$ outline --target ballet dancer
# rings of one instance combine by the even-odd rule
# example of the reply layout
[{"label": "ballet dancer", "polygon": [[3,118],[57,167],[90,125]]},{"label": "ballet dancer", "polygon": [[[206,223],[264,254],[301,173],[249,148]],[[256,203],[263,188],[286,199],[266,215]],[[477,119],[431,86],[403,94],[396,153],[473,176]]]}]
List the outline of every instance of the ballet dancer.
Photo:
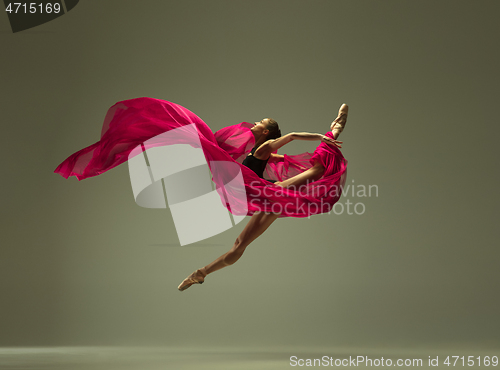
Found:
[{"label": "ballet dancer", "polygon": [[[294,140],[319,140],[323,143],[341,148],[342,142],[336,140],[344,129],[347,122],[348,106],[344,104],[340,107],[338,116],[332,123],[330,127],[331,131],[326,135],[310,133],[292,133],[282,136],[275,120],[267,118],[255,123],[251,129],[256,140],[255,146],[242,163],[253,170],[259,177],[263,178],[263,172],[268,160],[273,156],[282,157],[273,152]],[[190,275],[178,286],[178,290],[184,291],[194,284],[202,284],[207,275],[235,263],[243,254],[247,246],[263,233],[280,215],[280,213],[268,213],[259,211],[254,213],[245,227],[236,240],[232,248],[226,253],[207,265],[195,271]],[[295,187],[318,180],[324,175],[325,167],[317,158],[311,168],[295,176],[280,182],[269,181],[274,182],[274,185],[286,188]],[[329,134],[333,137],[327,136]]]},{"label": "ballet dancer", "polygon": [[[249,204],[248,212],[252,217],[236,241],[231,250],[208,265],[192,274],[178,288],[183,290],[196,283],[201,283],[206,275],[235,262],[239,259],[248,245],[266,230],[277,217],[302,217],[325,212],[319,204],[324,202],[331,207],[340,198],[339,194],[325,191],[318,195],[311,192],[305,195],[289,188],[306,183],[307,191],[322,188],[332,190],[344,182],[347,162],[339,150],[341,142],[335,142],[345,125],[348,107],[343,105],[336,120],[331,124],[331,131],[325,135],[302,133],[285,135],[282,139],[278,128],[271,119],[266,119],[253,125],[247,122],[224,128],[213,133],[208,125],[195,114],[181,105],[155,98],[141,97],[118,102],[109,108],[103,123],[100,140],[72,154],[53,171],[66,178],[73,176],[80,180],[100,175],[128,160],[131,153],[146,142],[166,132],[189,125],[194,124],[198,133],[195,142],[201,144],[207,163],[214,161],[229,162],[233,161],[241,166],[248,196],[255,196],[256,204]],[[322,141],[312,156],[308,153],[295,156],[280,156],[272,152],[294,139]],[[266,172],[279,181],[273,185],[256,171],[256,163],[268,161],[272,156],[273,160],[266,168]],[[274,206],[287,204],[279,213],[269,211],[265,202]],[[178,138],[179,142],[185,144],[194,138],[185,135]],[[254,149],[250,153],[255,163],[246,156],[252,145]],[[303,209],[304,205],[316,206],[315,211],[311,208]],[[290,200],[297,201],[297,206],[290,204]],[[287,193],[285,197],[280,197],[283,192]],[[217,186],[225,186],[222,182]]]}]

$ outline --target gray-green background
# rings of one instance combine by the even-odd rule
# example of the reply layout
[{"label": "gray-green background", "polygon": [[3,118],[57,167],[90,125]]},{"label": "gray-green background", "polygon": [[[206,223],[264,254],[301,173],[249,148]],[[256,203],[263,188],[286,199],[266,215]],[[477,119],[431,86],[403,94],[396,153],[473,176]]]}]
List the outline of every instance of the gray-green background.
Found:
[{"label": "gray-green background", "polygon": [[[12,34],[6,15],[0,16],[2,164],[0,279],[0,346],[118,345],[237,346],[346,346],[397,348],[456,346],[463,348],[499,348],[498,148],[499,46],[499,1],[272,1],[166,1],[85,0],[66,15],[36,28]],[[271,117],[279,121],[282,131],[326,132],[342,103],[350,104],[342,151],[349,162],[347,185],[378,185],[378,196],[342,198],[341,202],[364,203],[364,215],[322,215],[304,219],[281,218],[248,248],[240,262],[209,276],[204,284],[179,293],[176,286],[190,273],[228,250],[246,222],[198,244],[180,247],[169,210],[140,209],[133,200],[127,164],[81,182],[54,174],[55,167],[72,153],[99,140],[101,126],[107,109],[117,101],[145,96],[172,101],[197,113],[214,130],[237,123]],[[292,154],[315,150],[315,142],[293,142],[281,151]]]}]

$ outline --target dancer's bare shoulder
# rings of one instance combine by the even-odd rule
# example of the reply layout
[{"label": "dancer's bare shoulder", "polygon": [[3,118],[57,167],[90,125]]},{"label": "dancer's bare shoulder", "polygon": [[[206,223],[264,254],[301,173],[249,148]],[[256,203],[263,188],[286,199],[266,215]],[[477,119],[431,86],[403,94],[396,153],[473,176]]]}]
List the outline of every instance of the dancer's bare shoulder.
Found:
[{"label": "dancer's bare shoulder", "polygon": [[269,140],[264,143],[268,145],[268,149],[272,152],[277,150],[283,146],[294,140],[294,133],[290,133],[273,140]]},{"label": "dancer's bare shoulder", "polygon": [[293,140],[293,134],[288,134],[276,139],[268,140],[258,147],[254,154],[258,158],[266,159],[270,157],[272,153]]}]

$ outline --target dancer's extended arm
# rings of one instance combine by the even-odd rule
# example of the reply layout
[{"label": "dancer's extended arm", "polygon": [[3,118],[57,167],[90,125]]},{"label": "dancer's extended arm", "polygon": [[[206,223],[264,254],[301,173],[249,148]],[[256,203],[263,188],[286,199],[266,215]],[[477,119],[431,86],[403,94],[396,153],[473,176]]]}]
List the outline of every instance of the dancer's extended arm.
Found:
[{"label": "dancer's extended arm", "polygon": [[342,142],[330,138],[324,135],[316,133],[298,132],[294,132],[285,135],[277,139],[273,140],[269,140],[262,144],[257,150],[255,154],[256,155],[262,158],[267,158],[272,155],[272,153],[287,144],[294,140],[319,141],[325,142],[331,145],[341,148]]},{"label": "dancer's extended arm", "polygon": [[341,141],[334,140],[322,134],[317,133],[299,132],[293,132],[274,140],[270,140],[263,144],[263,146],[266,145],[273,151],[278,149],[285,145],[294,140],[319,141],[323,141],[338,147],[341,147]]}]

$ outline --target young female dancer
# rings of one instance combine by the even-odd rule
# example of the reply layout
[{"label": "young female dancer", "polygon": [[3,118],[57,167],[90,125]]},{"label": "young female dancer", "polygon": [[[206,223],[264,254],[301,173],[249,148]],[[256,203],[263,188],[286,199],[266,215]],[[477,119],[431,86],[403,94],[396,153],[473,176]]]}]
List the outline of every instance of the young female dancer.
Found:
[{"label": "young female dancer", "polygon": [[[293,140],[321,140],[322,142],[318,148],[322,145],[330,145],[341,148],[341,142],[336,140],[345,127],[348,111],[348,106],[344,104],[340,108],[338,116],[331,124],[331,131],[325,135],[309,133],[291,133],[282,137],[276,121],[268,118],[256,123],[251,130],[256,139],[255,146],[242,163],[253,170],[259,177],[263,178],[263,172],[267,162],[272,156],[277,156],[272,153]],[[236,240],[231,250],[221,256],[211,263],[197,270],[185,279],[178,287],[181,292],[195,284],[202,284],[207,275],[225,267],[234,264],[243,254],[247,246],[265,231],[280,215],[279,213],[255,212],[246,226]],[[287,188],[300,186],[306,183],[313,182],[322,177],[326,168],[320,159],[316,158],[312,167],[298,175],[281,182],[275,182],[271,180],[275,185]]]},{"label": "young female dancer", "polygon": [[[303,217],[326,212],[323,206],[331,207],[340,197],[340,193],[331,191],[344,183],[347,163],[338,149],[340,142],[333,143],[344,127],[347,115],[347,106],[342,106],[338,117],[332,124],[332,131],[325,135],[313,134],[290,134],[278,139],[279,135],[274,136],[274,141],[269,141],[272,122],[268,119],[253,125],[245,122],[219,130],[214,134],[208,125],[191,111],[175,103],[153,98],[143,97],[118,102],[109,108],[104,121],[99,141],[72,154],[53,171],[66,178],[73,176],[80,180],[102,174],[128,160],[131,153],[142,147],[144,151],[146,142],[166,132],[194,124],[196,140],[185,135],[178,138],[178,143],[189,144],[202,149],[208,164],[215,161],[238,164],[243,176],[248,208],[245,213],[252,217],[230,251],[209,265],[195,272],[178,287],[183,290],[195,283],[201,283],[206,275],[235,262],[251,242],[266,230],[277,217]],[[294,156],[278,156],[271,152],[294,139],[323,140],[313,154],[307,153]],[[242,163],[252,146],[256,149],[252,153],[256,160],[270,160],[266,170],[267,176],[278,182],[274,185]],[[228,176],[218,173],[213,177],[219,188],[224,186]],[[307,183],[306,193],[287,189]],[[285,206],[277,212],[274,205]],[[242,212],[231,206],[231,212]]]}]

